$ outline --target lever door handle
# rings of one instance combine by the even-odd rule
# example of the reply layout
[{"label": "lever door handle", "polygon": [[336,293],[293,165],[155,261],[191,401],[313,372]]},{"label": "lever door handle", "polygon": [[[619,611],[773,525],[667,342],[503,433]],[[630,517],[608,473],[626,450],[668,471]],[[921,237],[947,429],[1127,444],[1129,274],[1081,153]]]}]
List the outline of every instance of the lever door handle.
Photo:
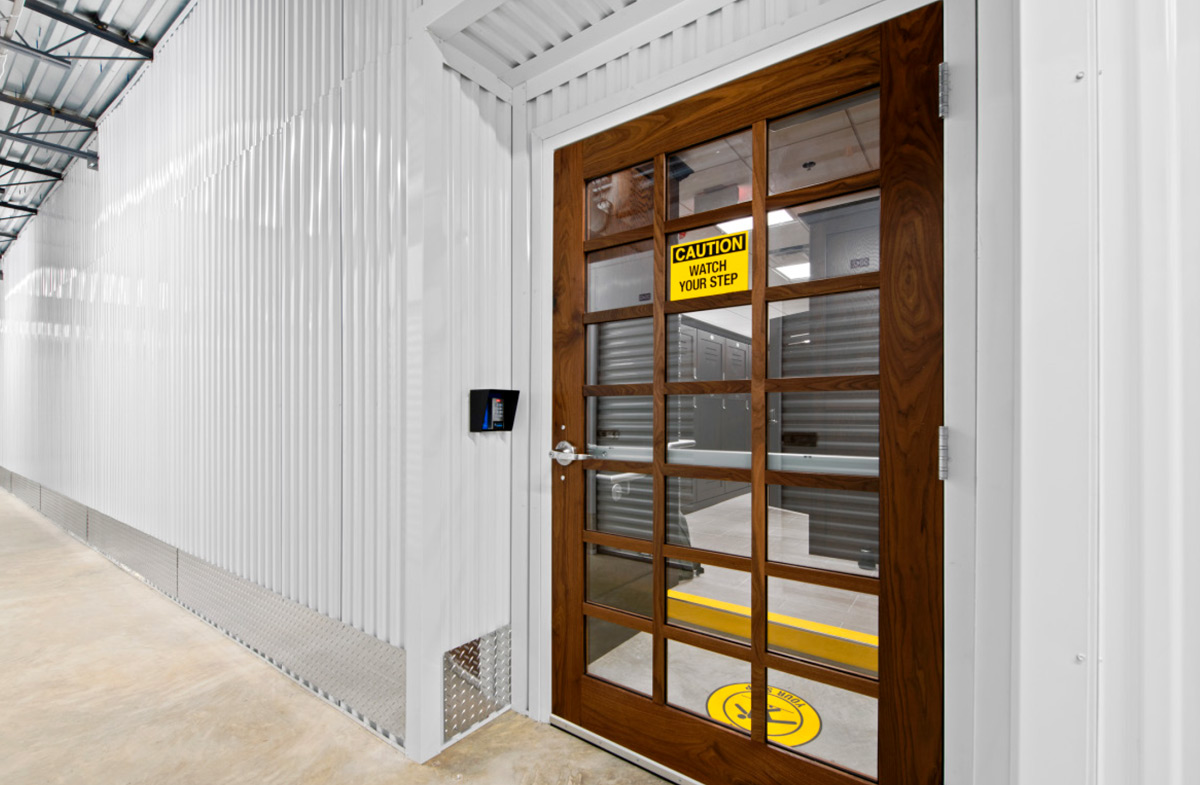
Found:
[{"label": "lever door handle", "polygon": [[565,440],[559,442],[553,450],[549,451],[549,456],[558,462],[559,465],[566,466],[573,462],[592,458],[594,456],[584,453],[576,453],[574,446],[569,442]]}]

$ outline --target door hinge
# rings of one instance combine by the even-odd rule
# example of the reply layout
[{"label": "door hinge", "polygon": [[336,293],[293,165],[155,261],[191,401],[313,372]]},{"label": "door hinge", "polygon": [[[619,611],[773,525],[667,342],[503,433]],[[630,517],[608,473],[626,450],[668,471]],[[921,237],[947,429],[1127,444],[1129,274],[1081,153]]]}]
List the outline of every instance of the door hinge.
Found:
[{"label": "door hinge", "polygon": [[949,115],[950,89],[950,74],[948,62],[941,62],[938,67],[938,113],[940,118],[945,118]]},{"label": "door hinge", "polygon": [[948,465],[950,460],[949,451],[949,428],[946,426],[940,426],[938,430],[938,479],[944,481],[948,479]]}]

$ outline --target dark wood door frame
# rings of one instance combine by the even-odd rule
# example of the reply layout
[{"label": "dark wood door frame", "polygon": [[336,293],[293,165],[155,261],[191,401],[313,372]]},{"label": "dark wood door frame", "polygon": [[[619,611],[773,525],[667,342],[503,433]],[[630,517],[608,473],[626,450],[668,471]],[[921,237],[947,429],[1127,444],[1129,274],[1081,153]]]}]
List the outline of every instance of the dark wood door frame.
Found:
[{"label": "dark wood door frame", "polygon": [[[665,545],[665,477],[677,471],[666,463],[666,314],[685,310],[666,300],[666,233],[680,228],[665,216],[666,154],[752,126],[755,161],[766,156],[766,121],[874,88],[881,89],[880,170],[805,190],[812,199],[877,186],[881,189],[881,266],[877,274],[767,288],[767,232],[754,232],[753,291],[721,296],[720,305],[752,305],[754,317],[751,393],[754,444],[765,444],[768,388],[766,351],[767,302],[859,287],[880,290],[880,477],[874,482],[830,476],[803,481],[821,486],[877,488],[880,500],[880,640],[878,681],[790,660],[767,650],[765,622],[755,617],[748,660],[752,667],[753,734],[745,737],[665,703],[665,638],[692,643],[703,636],[667,626],[665,583],[656,572],[653,620],[590,607],[588,612],[654,634],[653,696],[641,697],[584,673],[584,470],[598,465],[553,466],[553,713],[703,782],[756,782],[860,783],[862,776],[765,744],[766,670],[769,666],[879,698],[879,783],[941,783],[943,754],[943,490],[936,477],[938,427],[943,423],[943,131],[938,115],[938,71],[942,50],[942,8],[936,3],[557,150],[555,156],[553,322],[553,435],[585,445],[585,323],[618,318],[654,316],[654,378],[635,393],[654,396],[653,470],[655,498],[653,557],[657,570],[679,547]],[[585,181],[653,159],[656,195],[653,225],[633,239],[653,237],[655,252],[654,304],[601,315],[585,312]],[[690,471],[691,475],[752,482],[754,552],[749,561],[753,602],[759,608],[766,598],[766,579],[781,569],[766,561],[766,484],[786,479],[767,471],[765,449],[755,449],[750,470]],[[750,209],[756,227],[765,227],[767,210],[797,195],[768,196],[765,169],[756,165]],[[803,578],[831,585],[860,581],[804,574]]]}]

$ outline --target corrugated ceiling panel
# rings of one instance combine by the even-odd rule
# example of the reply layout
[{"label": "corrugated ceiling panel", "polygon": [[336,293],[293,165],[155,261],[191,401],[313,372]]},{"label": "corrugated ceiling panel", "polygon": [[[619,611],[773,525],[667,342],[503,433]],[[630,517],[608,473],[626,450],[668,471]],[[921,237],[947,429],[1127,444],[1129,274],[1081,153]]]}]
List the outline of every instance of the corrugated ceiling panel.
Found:
[{"label": "corrugated ceiling panel", "polygon": [[672,74],[683,80],[732,60],[721,52],[746,39],[759,35],[764,41],[775,30],[787,23],[791,36],[881,0],[734,0],[727,5],[644,44],[635,47],[599,66],[531,99],[529,106],[530,127],[541,126],[601,102],[620,103],[620,99],[635,100],[637,90],[653,80],[660,89],[668,84]]}]

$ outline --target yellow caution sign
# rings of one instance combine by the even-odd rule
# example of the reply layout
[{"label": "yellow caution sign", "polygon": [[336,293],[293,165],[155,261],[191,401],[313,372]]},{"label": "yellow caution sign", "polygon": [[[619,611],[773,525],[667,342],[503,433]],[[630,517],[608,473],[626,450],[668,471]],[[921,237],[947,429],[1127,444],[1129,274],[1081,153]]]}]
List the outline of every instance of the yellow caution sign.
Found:
[{"label": "yellow caution sign", "polygon": [[[771,742],[792,748],[800,746],[814,740],[821,730],[821,719],[816,710],[804,700],[789,692],[775,687],[768,687],[767,698],[767,739]],[[751,685],[747,683],[733,683],[715,690],[708,699],[706,708],[710,717],[719,722],[739,728],[747,732],[751,730]]]},{"label": "yellow caution sign", "polygon": [[673,246],[670,250],[670,300],[681,300],[749,289],[749,232],[744,231],[689,242]]}]

